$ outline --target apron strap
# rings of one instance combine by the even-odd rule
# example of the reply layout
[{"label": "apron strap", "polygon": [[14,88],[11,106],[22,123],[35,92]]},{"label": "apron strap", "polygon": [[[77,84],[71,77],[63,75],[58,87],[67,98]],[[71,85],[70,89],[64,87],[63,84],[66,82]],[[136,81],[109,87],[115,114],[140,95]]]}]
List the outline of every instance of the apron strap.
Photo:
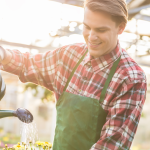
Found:
[{"label": "apron strap", "polygon": [[[117,59],[118,60],[114,62],[109,74],[104,86],[103,89],[101,93],[99,102],[103,102],[107,91],[107,89],[112,78],[115,72],[121,58],[121,56]],[[68,85],[74,74],[74,73],[79,65],[81,63],[88,51],[89,50],[87,50],[78,62],[71,73],[71,74],[68,79],[63,91],[66,91],[66,89],[68,86]]]},{"label": "apron strap", "polygon": [[100,98],[99,102],[103,102],[105,97],[106,92],[109,84],[116,70],[118,65],[121,58],[121,56],[120,56],[117,61],[114,62],[110,72],[104,86],[100,96]]},{"label": "apron strap", "polygon": [[71,73],[71,74],[68,79],[63,91],[66,91],[66,87],[67,88],[69,83],[71,79],[74,74],[74,73],[79,65],[81,63],[88,51],[89,50],[87,50],[78,62]]}]

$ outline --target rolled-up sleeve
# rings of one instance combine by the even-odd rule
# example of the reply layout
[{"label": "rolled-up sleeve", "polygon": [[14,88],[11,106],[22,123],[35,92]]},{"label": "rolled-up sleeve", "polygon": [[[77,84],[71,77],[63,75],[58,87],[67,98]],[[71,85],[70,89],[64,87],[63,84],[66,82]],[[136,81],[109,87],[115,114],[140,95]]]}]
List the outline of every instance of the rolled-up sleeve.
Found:
[{"label": "rolled-up sleeve", "polygon": [[130,82],[123,85],[120,91],[119,90],[119,94],[115,99],[112,106],[109,108],[107,117],[106,122],[103,127],[102,130],[100,138],[92,147],[91,150],[129,150],[134,137],[136,132],[141,115],[146,96],[146,92],[147,88],[146,79],[142,79],[144,80],[140,80],[134,81],[136,80],[130,80]]}]

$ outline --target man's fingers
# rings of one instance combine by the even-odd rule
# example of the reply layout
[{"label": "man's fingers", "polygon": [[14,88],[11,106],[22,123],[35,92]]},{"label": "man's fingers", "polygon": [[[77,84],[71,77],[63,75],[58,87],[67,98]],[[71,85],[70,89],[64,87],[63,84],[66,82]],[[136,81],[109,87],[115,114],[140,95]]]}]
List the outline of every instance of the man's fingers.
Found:
[{"label": "man's fingers", "polygon": [[0,47],[0,62],[4,59],[5,55],[5,50],[1,45]]}]

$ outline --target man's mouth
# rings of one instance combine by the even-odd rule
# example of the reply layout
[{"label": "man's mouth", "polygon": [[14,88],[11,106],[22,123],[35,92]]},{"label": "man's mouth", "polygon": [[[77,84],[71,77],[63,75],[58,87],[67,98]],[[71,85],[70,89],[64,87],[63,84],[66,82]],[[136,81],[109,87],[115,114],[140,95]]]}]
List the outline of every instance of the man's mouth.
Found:
[{"label": "man's mouth", "polygon": [[102,42],[98,43],[94,43],[88,42],[90,47],[93,48],[95,48],[99,46]]}]

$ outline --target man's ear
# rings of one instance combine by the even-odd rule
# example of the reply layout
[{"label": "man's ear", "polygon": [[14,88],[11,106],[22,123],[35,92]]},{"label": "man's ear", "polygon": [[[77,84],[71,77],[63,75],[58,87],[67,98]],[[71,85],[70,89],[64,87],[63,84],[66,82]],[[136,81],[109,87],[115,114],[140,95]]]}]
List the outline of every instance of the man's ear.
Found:
[{"label": "man's ear", "polygon": [[119,23],[121,24],[118,26],[118,34],[122,34],[126,26],[126,24],[122,22],[123,23]]}]

